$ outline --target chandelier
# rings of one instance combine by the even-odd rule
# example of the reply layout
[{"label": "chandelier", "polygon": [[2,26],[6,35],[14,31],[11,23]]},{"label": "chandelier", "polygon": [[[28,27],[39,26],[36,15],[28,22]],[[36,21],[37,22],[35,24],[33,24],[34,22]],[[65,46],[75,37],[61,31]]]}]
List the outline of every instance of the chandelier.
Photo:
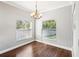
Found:
[{"label": "chandelier", "polygon": [[36,2],[35,9],[36,10],[31,13],[31,17],[34,19],[40,19],[42,17],[42,13],[41,15],[37,9],[37,0]]}]

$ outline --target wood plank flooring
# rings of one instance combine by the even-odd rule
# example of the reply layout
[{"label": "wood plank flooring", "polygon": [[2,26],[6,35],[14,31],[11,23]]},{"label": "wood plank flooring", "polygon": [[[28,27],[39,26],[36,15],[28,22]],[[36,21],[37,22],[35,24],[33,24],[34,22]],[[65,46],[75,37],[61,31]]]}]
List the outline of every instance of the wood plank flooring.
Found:
[{"label": "wood plank flooring", "polygon": [[42,43],[34,41],[34,42],[28,44],[13,50],[0,55],[0,57],[71,57],[72,56],[71,51],[70,51],[56,47],[52,46]]}]

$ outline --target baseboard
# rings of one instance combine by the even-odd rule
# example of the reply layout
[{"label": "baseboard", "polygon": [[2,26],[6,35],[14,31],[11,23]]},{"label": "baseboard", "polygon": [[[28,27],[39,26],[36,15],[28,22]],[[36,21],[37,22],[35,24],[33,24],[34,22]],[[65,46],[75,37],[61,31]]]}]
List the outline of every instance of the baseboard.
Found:
[{"label": "baseboard", "polygon": [[38,40],[35,41],[39,42],[44,43],[49,45],[57,47],[68,50],[72,51],[72,49],[70,48],[58,45],[49,43],[44,41]]},{"label": "baseboard", "polygon": [[[26,42],[13,47],[7,49],[2,51],[0,51],[0,55],[1,54],[5,53],[9,51],[17,48],[27,44],[33,42],[35,40],[32,40],[30,41],[26,43]],[[39,42],[44,43],[49,45],[58,47],[64,49],[72,51],[72,49],[70,48],[58,45],[49,43],[44,41],[38,40],[35,41]]]},{"label": "baseboard", "polygon": [[31,40],[31,41],[26,42],[13,47],[7,49],[2,51],[0,51],[0,54],[2,54],[12,50],[22,46],[32,42],[35,40]]}]

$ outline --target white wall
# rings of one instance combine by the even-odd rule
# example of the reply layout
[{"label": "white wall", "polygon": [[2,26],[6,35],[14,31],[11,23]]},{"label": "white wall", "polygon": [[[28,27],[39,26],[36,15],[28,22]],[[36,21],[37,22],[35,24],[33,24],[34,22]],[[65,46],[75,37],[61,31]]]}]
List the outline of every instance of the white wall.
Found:
[{"label": "white wall", "polygon": [[27,19],[30,20],[31,20],[29,16],[29,15],[28,11],[24,11],[12,6],[8,5],[9,4],[5,4],[1,2],[0,3],[0,51],[10,48],[25,42],[28,43],[26,42],[33,40],[31,39],[27,39],[22,41],[16,42],[16,20],[21,19],[26,19],[27,21]]},{"label": "white wall", "polygon": [[[41,41],[45,41],[53,44],[64,46],[68,48],[72,48],[72,16],[71,15],[72,13],[71,8],[72,10],[71,6],[67,6],[65,7],[53,10],[43,13],[43,17],[39,20],[35,21],[37,22],[36,25],[36,35],[37,39]],[[27,17],[30,21],[29,13],[26,11],[21,10],[17,8],[11,6],[3,3],[1,1],[0,4],[0,51],[4,50],[9,48],[20,44],[28,41],[31,41],[32,39],[23,40],[23,41],[16,42],[16,37],[15,39],[16,33],[15,34],[16,29],[16,20],[19,19],[26,18],[27,20]],[[57,24],[57,36],[56,40],[52,40],[52,41],[41,39],[41,33],[42,25],[42,21],[48,20],[49,19],[55,19]]]},{"label": "white wall", "polygon": [[[72,24],[72,6],[70,5],[71,6],[67,6],[57,9],[53,10],[43,13],[43,17],[39,20],[37,20],[36,29],[36,34],[37,40],[48,42],[55,45],[59,45],[70,49],[72,48],[73,37]],[[56,20],[56,39],[52,40],[41,39],[41,35],[42,25],[42,21],[48,20],[51,19]]]},{"label": "white wall", "polygon": [[76,3],[75,8],[73,20],[74,22],[74,31],[73,34],[74,32],[73,41],[73,56],[75,56],[79,57],[79,2],[74,2]]}]

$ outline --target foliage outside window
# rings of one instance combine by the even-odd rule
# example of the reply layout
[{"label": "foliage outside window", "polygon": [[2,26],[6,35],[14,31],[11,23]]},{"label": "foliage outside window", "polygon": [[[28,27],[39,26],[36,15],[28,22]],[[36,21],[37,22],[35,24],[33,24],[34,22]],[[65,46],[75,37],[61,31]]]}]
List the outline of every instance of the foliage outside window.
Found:
[{"label": "foliage outside window", "polygon": [[16,27],[16,29],[30,29],[30,23],[26,21],[24,22],[20,20],[17,20]]},{"label": "foliage outside window", "polygon": [[49,21],[44,21],[43,24],[43,29],[51,29],[56,28],[56,24],[55,20],[47,20]]}]

